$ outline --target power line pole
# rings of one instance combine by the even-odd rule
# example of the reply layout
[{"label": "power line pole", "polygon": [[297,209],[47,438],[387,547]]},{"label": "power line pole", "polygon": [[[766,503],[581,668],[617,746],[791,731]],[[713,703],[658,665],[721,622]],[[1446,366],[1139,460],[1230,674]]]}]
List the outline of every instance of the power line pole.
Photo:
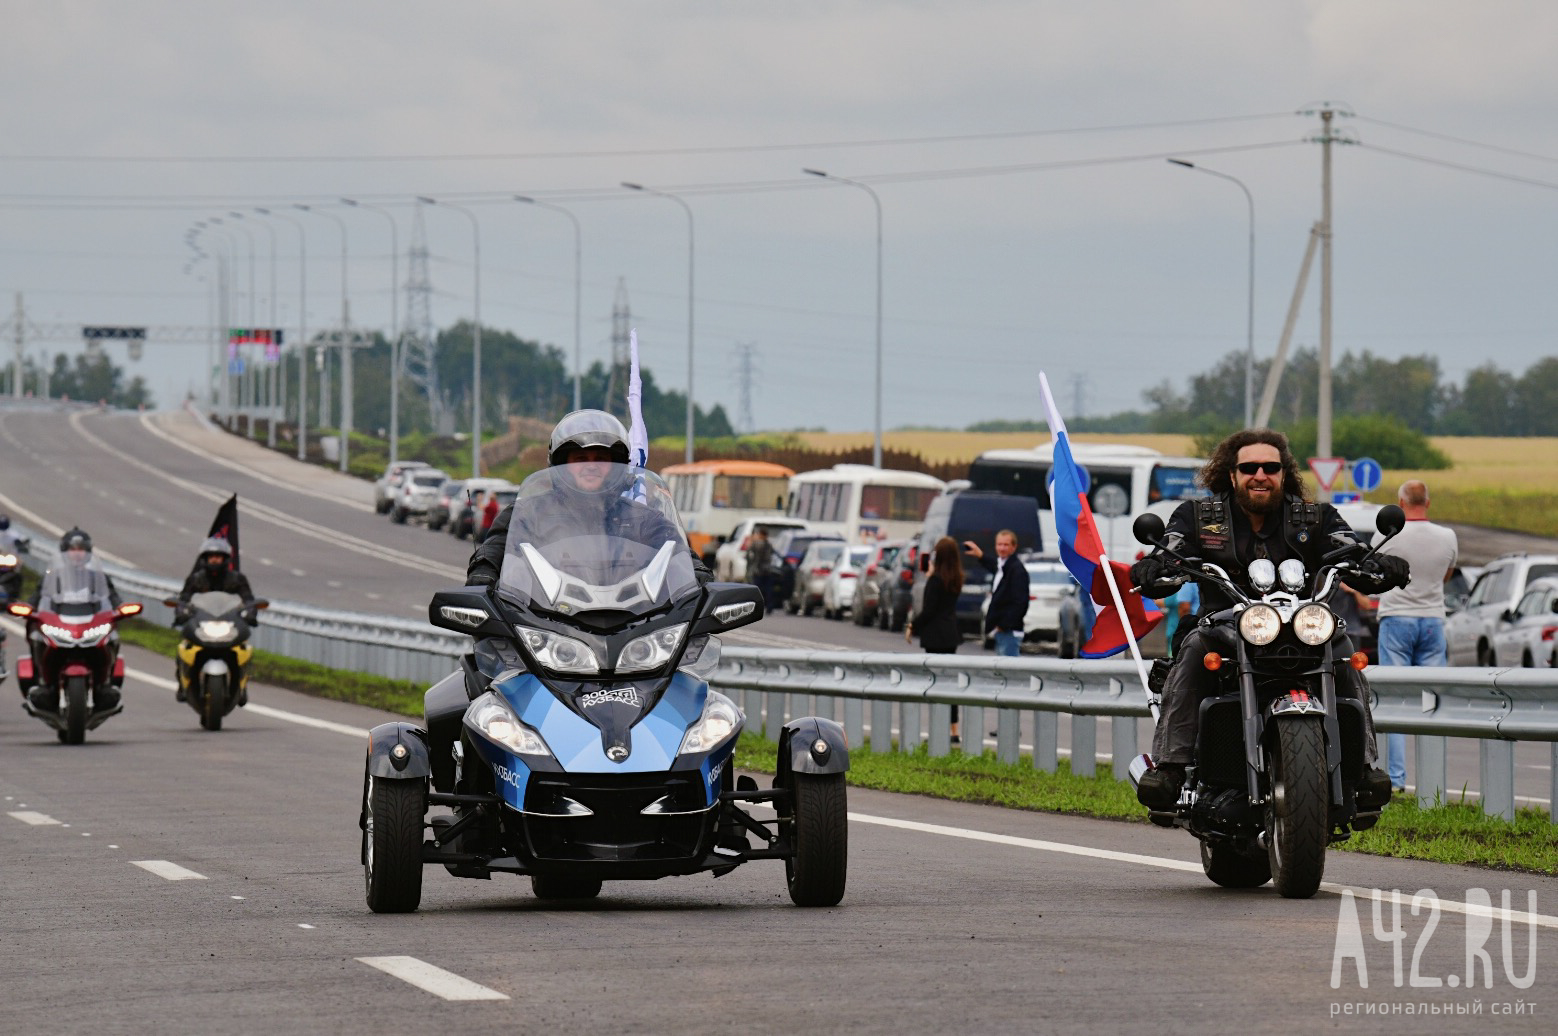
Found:
[{"label": "power line pole", "polygon": [[612,314],[611,363],[603,409],[611,412],[620,391],[625,411],[630,346],[631,314],[624,278],[620,277],[614,295]]},{"label": "power line pole", "polygon": [[755,431],[755,421],[752,408],[752,390],[757,370],[757,348],[755,343],[737,343],[735,357],[739,396],[738,425],[743,432],[750,434]]},{"label": "power line pole", "polygon": [[429,270],[429,252],[426,240],[423,206],[415,207],[411,247],[408,256],[408,278],[405,287],[407,301],[405,323],[400,358],[402,373],[423,390],[428,402],[430,423],[435,434],[444,434],[442,404],[436,366],[436,348],[431,311],[432,289]]},{"label": "power line pole", "polygon": [[1322,211],[1320,237],[1321,249],[1321,308],[1316,455],[1323,457],[1332,457],[1332,249],[1333,239],[1332,208],[1331,143],[1353,143],[1350,138],[1337,135],[1333,129],[1333,119],[1338,114],[1350,116],[1351,112],[1333,107],[1327,102],[1318,112],[1305,112],[1319,115],[1322,121],[1322,133],[1316,140],[1322,145]]},{"label": "power line pole", "polygon": [[15,294],[15,316],[14,335],[15,353],[13,364],[12,396],[18,400],[23,397],[22,379],[25,344],[24,331],[25,323],[23,297],[21,291]]},{"label": "power line pole", "polygon": [[1088,374],[1083,373],[1072,374],[1073,403],[1072,412],[1073,418],[1081,418],[1084,414],[1084,408],[1086,392],[1089,382]]}]

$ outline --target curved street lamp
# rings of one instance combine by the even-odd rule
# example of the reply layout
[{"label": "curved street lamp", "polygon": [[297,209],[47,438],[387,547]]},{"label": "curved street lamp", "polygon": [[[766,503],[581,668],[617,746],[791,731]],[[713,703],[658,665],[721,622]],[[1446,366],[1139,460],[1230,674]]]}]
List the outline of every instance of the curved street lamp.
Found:
[{"label": "curved street lamp", "polygon": [[462,214],[472,223],[474,254],[474,317],[473,340],[472,439],[472,478],[480,477],[481,433],[482,427],[481,382],[481,285],[480,268],[481,258],[479,224],[473,212],[463,206],[425,196],[418,196],[417,201],[430,205],[440,205]]},{"label": "curved street lamp", "polygon": [[688,227],[688,349],[685,445],[685,462],[692,463],[694,455],[694,288],[694,223],[692,210],[684,200],[673,194],[631,182],[622,182],[621,187],[668,199],[678,204],[686,214]]}]

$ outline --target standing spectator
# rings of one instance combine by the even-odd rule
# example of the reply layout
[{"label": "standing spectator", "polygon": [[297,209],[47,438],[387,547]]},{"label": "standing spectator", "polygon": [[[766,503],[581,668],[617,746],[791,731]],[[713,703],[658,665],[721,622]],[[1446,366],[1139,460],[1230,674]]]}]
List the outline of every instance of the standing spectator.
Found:
[{"label": "standing spectator", "polygon": [[763,596],[766,611],[778,610],[779,604],[776,593],[776,575],[773,569],[774,551],[765,529],[758,527],[754,531],[749,545],[745,553],[746,573],[747,582],[758,587]]},{"label": "standing spectator", "polygon": [[[1378,649],[1381,665],[1444,667],[1447,663],[1444,621],[1446,616],[1444,586],[1455,570],[1458,548],[1455,532],[1428,520],[1429,494],[1424,482],[1410,479],[1398,490],[1398,502],[1406,516],[1405,529],[1381,548],[1381,553],[1404,558],[1410,566],[1410,582],[1405,586],[1382,594],[1379,601]],[[1406,777],[1404,733],[1388,734],[1388,770],[1393,792],[1404,791]]]},{"label": "standing spectator", "polygon": [[485,495],[484,503],[481,509],[481,531],[479,540],[484,541],[498,515],[500,507],[496,490],[488,490]]},{"label": "standing spectator", "polygon": [[991,595],[984,622],[985,631],[993,635],[997,655],[1016,657],[1020,654],[1024,624],[1029,603],[1030,579],[1027,569],[1016,557],[1017,537],[1013,531],[1002,529],[995,537],[996,560],[988,559],[974,541],[965,541],[963,545],[966,551],[988,571],[993,573]]},{"label": "standing spectator", "polygon": [[[963,572],[957,543],[950,536],[943,536],[935,543],[929,568],[924,584],[924,594],[921,609],[905,626],[905,640],[911,641],[915,628],[919,630],[920,643],[926,653],[951,654],[956,652],[961,636],[957,623],[956,608],[963,584]],[[960,744],[958,705],[951,705],[951,741]]]}]

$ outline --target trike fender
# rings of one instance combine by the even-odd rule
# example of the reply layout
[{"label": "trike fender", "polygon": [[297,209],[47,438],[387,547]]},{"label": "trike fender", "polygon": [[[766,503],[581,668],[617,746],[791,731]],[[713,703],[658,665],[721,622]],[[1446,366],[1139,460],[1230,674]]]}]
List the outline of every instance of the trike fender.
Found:
[{"label": "trike fender", "polygon": [[[808,716],[790,720],[783,726],[779,739],[777,765],[779,785],[786,784],[791,773],[824,774],[843,773],[849,770],[848,740],[842,725],[830,719]],[[817,751],[819,743],[825,746],[825,751]]]}]

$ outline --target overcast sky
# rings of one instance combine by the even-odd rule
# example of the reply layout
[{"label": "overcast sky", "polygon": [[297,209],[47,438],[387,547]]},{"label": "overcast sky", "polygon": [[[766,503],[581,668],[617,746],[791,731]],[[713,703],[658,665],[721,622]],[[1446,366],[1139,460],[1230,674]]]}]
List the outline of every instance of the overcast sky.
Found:
[{"label": "overcast sky", "polygon": [[[624,179],[681,193],[695,216],[697,401],[741,411],[735,345],[757,346],[752,412],[758,427],[871,427],[875,291],[874,207],[865,192],[802,175],[807,166],[870,182],[884,210],[885,426],[1038,416],[1037,372],[1047,370],[1065,412],[1095,414],[1141,406],[1141,390],[1245,346],[1248,212],[1236,185],[1166,163],[1175,154],[1242,180],[1254,197],[1256,232],[1255,352],[1273,354],[1321,195],[1320,119],[1295,113],[1329,102],[1350,113],[1336,128],[1361,145],[1334,147],[1335,350],[1433,354],[1452,379],[1489,358],[1516,373],[1555,349],[1558,320],[1558,6],[1548,2],[886,2],[400,2],[6,0],[0,88],[0,313],[22,292],[31,322],[189,327],[210,322],[209,266],[185,273],[193,221],[241,210],[256,239],[258,322],[269,314],[270,237],[254,207],[286,209],[306,227],[309,328],[339,319],[341,238],[333,223],[289,205],[324,205],[347,223],[353,321],[387,330],[392,296],[386,220],[338,205],[344,195],[388,207],[406,250],[418,194],[469,205],[481,228],[482,322],[573,351],[572,229],[562,216],[512,201],[521,192],[568,207],[583,224],[583,363],[608,357],[612,293],[624,279],[646,362],[667,388],[686,385],[688,220],[672,201],[619,190]],[[425,209],[437,327],[471,315],[474,291],[472,226],[456,211]],[[154,343],[138,366],[167,406],[200,381],[204,346]],[[278,315],[289,332],[299,324],[297,231],[277,221]],[[1318,264],[1297,325],[1296,344],[1318,342]],[[247,315],[248,240],[239,232],[239,314]],[[79,341],[36,342],[31,352],[79,350]]]}]

